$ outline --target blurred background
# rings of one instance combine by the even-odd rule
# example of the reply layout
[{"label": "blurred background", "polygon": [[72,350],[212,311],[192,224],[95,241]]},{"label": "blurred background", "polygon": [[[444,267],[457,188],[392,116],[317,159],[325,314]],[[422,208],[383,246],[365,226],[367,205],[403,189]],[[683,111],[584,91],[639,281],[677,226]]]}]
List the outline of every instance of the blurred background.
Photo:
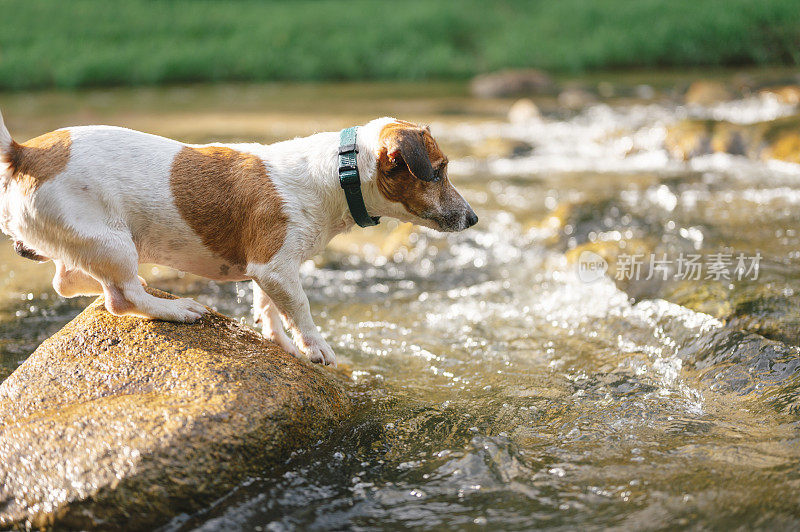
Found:
[{"label": "blurred background", "polygon": [[[738,0],[389,1],[335,0],[271,1],[131,0],[125,2],[0,0],[0,110],[18,142],[59,127],[98,123],[124,126],[192,142],[270,142],[353,125],[387,115],[428,124],[451,160],[450,177],[480,215],[480,225],[462,234],[446,236],[390,221],[339,237],[302,272],[317,323],[355,380],[365,407],[334,442],[322,442],[287,465],[291,475],[256,478],[203,512],[175,520],[169,528],[243,529],[445,527],[554,528],[797,527],[800,300],[800,15],[797,0]],[[17,258],[9,242],[0,246],[0,380],[12,372],[38,344],[86,307],[87,299],[61,300],[49,285],[54,268]],[[155,287],[191,296],[247,323],[252,297],[247,283],[218,284],[148,264],[141,272]],[[717,253],[726,275],[680,276],[679,258],[695,254],[706,267]],[[589,251],[607,262],[607,275],[590,282],[578,275],[581,253]],[[620,275],[620,259],[635,253],[646,259],[640,279]],[[647,275],[647,256],[665,260],[666,274]],[[756,270],[736,270],[738,257],[760,257]]]}]

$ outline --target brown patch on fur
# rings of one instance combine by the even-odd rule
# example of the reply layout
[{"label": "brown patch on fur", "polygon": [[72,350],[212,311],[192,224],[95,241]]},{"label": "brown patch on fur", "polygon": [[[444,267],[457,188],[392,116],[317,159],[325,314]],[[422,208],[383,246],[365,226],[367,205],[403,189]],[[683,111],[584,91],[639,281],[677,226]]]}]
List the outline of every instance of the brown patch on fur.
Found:
[{"label": "brown patch on fur", "polygon": [[23,194],[30,194],[45,182],[63,171],[69,161],[71,148],[71,137],[68,130],[58,130],[40,136],[21,144],[12,141],[6,156],[13,179],[19,183]]},{"label": "brown patch on fur", "polygon": [[[401,203],[410,213],[427,219],[438,210],[452,188],[446,175],[447,159],[427,129],[408,122],[397,121],[384,126],[379,137],[381,147],[378,156],[376,179],[378,188],[384,197],[391,201]],[[415,176],[410,169],[415,166],[404,161],[400,152],[400,145],[409,134],[419,136],[420,148],[426,153],[434,170],[441,172],[442,178],[435,181],[426,181]]]},{"label": "brown patch on fur", "polygon": [[261,160],[256,156],[224,147],[209,147],[197,148],[185,147],[175,157],[171,169],[170,186],[179,212],[208,248],[231,264],[241,266],[250,262],[267,263],[280,248],[284,241],[288,220],[283,210],[283,203]]}]

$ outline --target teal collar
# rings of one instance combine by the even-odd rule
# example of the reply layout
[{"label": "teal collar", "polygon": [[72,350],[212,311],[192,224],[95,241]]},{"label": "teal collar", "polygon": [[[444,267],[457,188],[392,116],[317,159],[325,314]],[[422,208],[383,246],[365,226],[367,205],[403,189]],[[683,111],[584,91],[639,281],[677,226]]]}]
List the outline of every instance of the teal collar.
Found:
[{"label": "teal collar", "polygon": [[352,127],[341,130],[340,141],[338,154],[338,169],[340,185],[344,191],[350,213],[357,224],[361,227],[373,226],[379,224],[379,217],[373,217],[368,214],[363,198],[357,162],[357,127]]}]

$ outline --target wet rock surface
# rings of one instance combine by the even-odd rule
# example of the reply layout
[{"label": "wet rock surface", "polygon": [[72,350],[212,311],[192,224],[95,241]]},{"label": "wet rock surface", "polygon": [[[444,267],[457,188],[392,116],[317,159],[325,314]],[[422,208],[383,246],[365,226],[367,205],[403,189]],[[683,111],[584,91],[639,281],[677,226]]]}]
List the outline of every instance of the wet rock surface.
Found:
[{"label": "wet rock surface", "polygon": [[[280,465],[291,451],[315,438],[348,415],[352,407],[345,378],[288,355],[250,329],[214,312],[192,326],[109,315],[100,299],[42,345],[0,386],[0,526],[149,529],[182,512],[192,512],[214,500],[250,475],[256,475]],[[173,297],[153,290],[159,297]]]}]

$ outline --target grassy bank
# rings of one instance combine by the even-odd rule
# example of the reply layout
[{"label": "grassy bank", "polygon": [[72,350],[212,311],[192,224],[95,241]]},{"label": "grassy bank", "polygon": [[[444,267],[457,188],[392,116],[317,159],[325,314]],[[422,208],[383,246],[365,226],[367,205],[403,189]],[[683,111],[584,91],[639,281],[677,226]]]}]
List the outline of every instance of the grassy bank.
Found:
[{"label": "grassy bank", "polygon": [[128,0],[119,3],[99,0],[0,0],[0,89],[148,84],[205,81],[404,79],[455,79],[507,67],[536,67],[554,71],[577,72],[605,68],[710,65],[800,64],[800,11],[795,0],[752,1],[748,0],[613,0],[454,1],[308,0],[286,1]]}]

